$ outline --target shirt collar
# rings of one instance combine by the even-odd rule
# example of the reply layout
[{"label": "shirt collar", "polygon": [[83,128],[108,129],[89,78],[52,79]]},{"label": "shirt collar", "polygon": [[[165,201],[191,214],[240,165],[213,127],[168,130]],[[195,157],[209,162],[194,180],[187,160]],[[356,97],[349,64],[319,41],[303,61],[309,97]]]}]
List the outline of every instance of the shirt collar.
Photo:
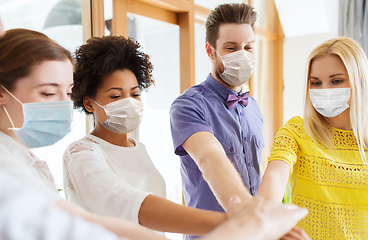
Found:
[{"label": "shirt collar", "polygon": [[209,74],[206,79],[206,82],[221,96],[224,100],[226,102],[228,95],[231,94],[238,95],[237,93],[230,89],[226,87],[221,84],[210,75],[212,74]]}]

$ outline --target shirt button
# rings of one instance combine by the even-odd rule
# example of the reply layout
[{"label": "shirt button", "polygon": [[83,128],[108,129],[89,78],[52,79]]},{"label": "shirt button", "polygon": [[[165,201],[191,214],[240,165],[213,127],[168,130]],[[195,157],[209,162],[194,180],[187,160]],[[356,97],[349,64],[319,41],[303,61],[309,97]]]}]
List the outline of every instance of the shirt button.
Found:
[{"label": "shirt button", "polygon": [[243,116],[243,112],[240,112],[240,116]]},{"label": "shirt button", "polygon": [[232,146],[230,149],[230,152],[234,152],[234,148]]},{"label": "shirt button", "polygon": [[250,162],[249,161],[248,166],[252,166],[252,163]]},{"label": "shirt button", "polygon": [[252,187],[253,192],[255,189],[256,191],[256,187]]},{"label": "shirt button", "polygon": [[244,140],[247,141],[247,137],[244,137]]}]

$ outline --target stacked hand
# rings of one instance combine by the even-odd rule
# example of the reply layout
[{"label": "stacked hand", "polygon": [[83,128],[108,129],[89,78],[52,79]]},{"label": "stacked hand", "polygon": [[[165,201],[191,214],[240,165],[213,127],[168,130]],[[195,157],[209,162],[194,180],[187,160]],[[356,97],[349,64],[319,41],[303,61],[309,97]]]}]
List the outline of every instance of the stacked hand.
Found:
[{"label": "stacked hand", "polygon": [[205,237],[205,239],[218,240],[216,239],[239,240],[243,239],[252,240],[274,240],[278,239],[289,240],[310,240],[310,239],[303,230],[295,227],[296,224],[308,214],[308,210],[289,204],[283,204],[266,200],[260,197],[256,197],[250,200],[241,202],[238,197],[234,197],[230,202],[230,205],[227,212],[228,220],[214,231]]}]

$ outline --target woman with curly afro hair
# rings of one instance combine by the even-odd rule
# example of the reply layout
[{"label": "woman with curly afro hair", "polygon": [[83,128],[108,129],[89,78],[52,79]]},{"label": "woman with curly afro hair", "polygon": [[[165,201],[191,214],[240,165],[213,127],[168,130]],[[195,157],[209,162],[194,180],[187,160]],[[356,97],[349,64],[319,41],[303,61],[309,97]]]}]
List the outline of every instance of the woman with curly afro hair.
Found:
[{"label": "woman with curly afro hair", "polygon": [[119,36],[108,36],[99,38],[91,38],[76,51],[76,63],[74,73],[74,85],[72,89],[72,98],[75,108],[81,109],[87,114],[93,114],[96,120],[96,124],[94,130],[83,138],[71,144],[64,153],[64,182],[66,198],[70,201],[78,204],[88,211],[98,214],[116,217],[128,220],[158,231],[167,232],[175,232],[193,235],[202,235],[213,229],[227,218],[225,214],[186,207],[166,200],[165,183],[163,178],[154,165],[147,153],[144,145],[127,135],[138,127],[142,119],[143,107],[139,93],[151,86],[154,82],[152,74],[153,67],[148,55],[143,52],[139,44],[132,39]]}]

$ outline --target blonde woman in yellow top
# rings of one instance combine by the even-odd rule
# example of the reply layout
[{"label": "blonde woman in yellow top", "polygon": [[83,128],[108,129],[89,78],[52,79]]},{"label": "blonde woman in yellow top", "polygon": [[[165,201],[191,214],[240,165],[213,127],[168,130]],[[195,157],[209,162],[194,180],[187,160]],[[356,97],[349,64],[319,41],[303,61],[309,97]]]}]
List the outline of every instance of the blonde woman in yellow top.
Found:
[{"label": "blonde woman in yellow top", "polygon": [[363,50],[354,40],[344,37],[329,40],[316,47],[310,54],[308,62],[307,81],[304,119],[295,117],[288,121],[278,132],[274,140],[269,161],[258,195],[279,201],[282,199],[288,180],[290,180],[292,203],[309,210],[309,215],[298,224],[312,239],[368,239],[368,169],[367,165],[368,127],[368,62]]}]

